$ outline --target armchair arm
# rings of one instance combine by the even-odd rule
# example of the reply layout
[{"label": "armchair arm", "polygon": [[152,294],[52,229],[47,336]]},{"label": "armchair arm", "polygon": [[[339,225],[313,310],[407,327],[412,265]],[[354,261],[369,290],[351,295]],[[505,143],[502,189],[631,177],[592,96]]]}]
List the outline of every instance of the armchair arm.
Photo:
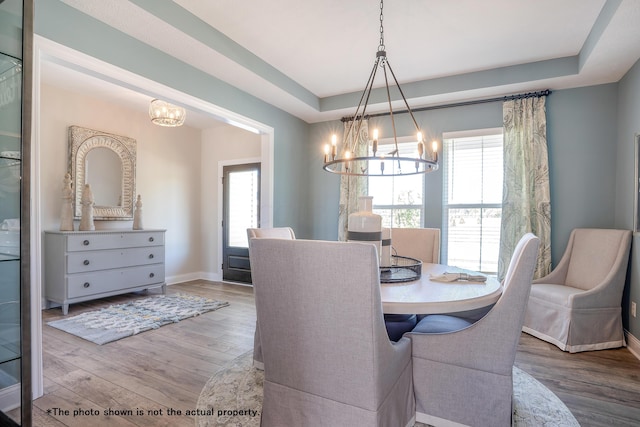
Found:
[{"label": "armchair arm", "polygon": [[589,290],[569,296],[569,303],[572,308],[596,308],[619,307],[621,304],[626,276],[626,267],[628,262],[626,258],[620,258],[601,283]]},{"label": "armchair arm", "polygon": [[571,232],[570,238],[564,253],[561,259],[556,267],[547,275],[543,277],[533,280],[532,284],[538,284],[542,283],[547,284],[564,284],[565,282],[569,267],[571,257],[571,253],[573,248],[575,230]]},{"label": "armchair arm", "polygon": [[379,369],[374,370],[376,377],[377,389],[381,393],[377,396],[377,400],[380,404],[383,398],[392,390],[402,373],[411,362],[412,353],[411,349],[412,343],[410,339],[405,336],[396,342],[390,342],[385,335],[386,340],[383,344],[384,349],[378,353],[381,357],[377,362]]}]

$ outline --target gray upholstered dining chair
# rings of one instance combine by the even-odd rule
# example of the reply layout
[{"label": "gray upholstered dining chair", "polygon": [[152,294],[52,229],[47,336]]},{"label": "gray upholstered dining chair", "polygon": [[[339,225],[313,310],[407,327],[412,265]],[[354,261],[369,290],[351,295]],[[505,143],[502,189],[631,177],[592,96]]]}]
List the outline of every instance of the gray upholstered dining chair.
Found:
[{"label": "gray upholstered dining chair", "polygon": [[249,239],[254,238],[274,238],[291,239],[295,239],[295,234],[292,228],[288,227],[277,227],[273,228],[247,228],[247,235]]},{"label": "gray upholstered dining chair", "polygon": [[[424,263],[439,263],[440,259],[440,229],[434,228],[391,228],[391,235],[392,247],[397,255],[404,256],[420,260]],[[384,318],[389,338],[393,341],[399,340],[405,333],[410,331],[416,326],[420,313],[415,314],[385,314]]]},{"label": "gray upholstered dining chair", "polygon": [[380,294],[378,256],[374,245],[364,243],[271,239],[251,239],[250,243],[256,298],[256,309],[261,334],[265,376],[261,426],[265,427],[276,426],[386,426],[401,427],[413,425],[415,413],[411,368],[411,343],[406,337],[396,343],[389,341],[384,327]]},{"label": "gray upholstered dining chair", "polygon": [[[247,231],[248,240],[255,238],[270,238],[291,239],[295,239],[295,234],[292,228],[288,227],[276,227],[274,228],[248,228]],[[262,353],[261,346],[259,326],[257,320],[254,335],[254,340],[253,361],[255,367],[259,369],[263,369]]]},{"label": "gray upholstered dining chair", "polygon": [[571,232],[566,250],[560,261],[550,274],[534,281],[526,313],[523,331],[536,337],[551,343],[563,350],[571,353],[620,347],[626,346],[621,315],[621,305],[627,270],[632,234],[631,230],[601,229],[593,229],[581,228]]},{"label": "gray upholstered dining chair", "polygon": [[512,371],[537,257],[539,239],[530,233],[522,237],[515,249],[503,283],[503,293],[491,310],[482,318],[474,322],[451,316],[435,315],[427,316],[419,322],[414,331],[406,335],[412,340],[413,376],[416,401],[416,421],[436,425],[456,423],[477,426],[511,426],[513,381]]},{"label": "gray upholstered dining chair", "polygon": [[391,236],[392,246],[399,255],[418,259],[425,263],[440,263],[440,244],[441,234],[440,229],[434,228],[391,228]]}]

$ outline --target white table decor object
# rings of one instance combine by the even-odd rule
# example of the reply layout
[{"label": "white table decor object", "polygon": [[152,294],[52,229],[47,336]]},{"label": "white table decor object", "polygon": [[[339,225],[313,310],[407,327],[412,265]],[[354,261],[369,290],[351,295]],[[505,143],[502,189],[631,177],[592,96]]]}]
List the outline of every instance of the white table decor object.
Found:
[{"label": "white table decor object", "polygon": [[143,222],[143,205],[141,199],[141,195],[137,195],[137,200],[135,204],[135,208],[133,226],[133,230],[142,230],[144,229]]},{"label": "white table decor object", "polygon": [[378,255],[381,256],[382,232],[382,216],[372,213],[372,201],[373,197],[369,196],[360,196],[358,200],[359,202],[359,211],[349,215],[348,220],[348,228],[347,241],[357,241],[371,243],[376,246]]},{"label": "white table decor object", "polygon": [[93,215],[93,210],[94,200],[90,184],[85,184],[81,200],[82,208],[82,213],[79,228],[80,231],[91,231],[95,230]]},{"label": "white table decor object", "polygon": [[73,208],[72,204],[73,196],[73,191],[71,185],[71,175],[67,172],[65,175],[63,182],[62,199],[60,227],[60,231],[74,231],[73,214]]}]

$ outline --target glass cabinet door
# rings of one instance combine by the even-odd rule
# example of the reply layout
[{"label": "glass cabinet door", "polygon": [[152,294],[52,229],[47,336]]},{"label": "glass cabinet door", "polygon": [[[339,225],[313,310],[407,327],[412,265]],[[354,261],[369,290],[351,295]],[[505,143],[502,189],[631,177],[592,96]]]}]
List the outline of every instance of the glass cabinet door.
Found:
[{"label": "glass cabinet door", "polygon": [[[28,197],[28,188],[24,188],[30,180],[23,178],[23,130],[26,124],[31,122],[23,117],[23,88],[24,80],[23,65],[23,50],[24,6],[22,0],[0,0],[0,412],[0,425],[4,425],[30,423],[30,414],[25,421],[23,409],[31,406],[30,396],[25,402],[24,384],[29,388],[30,378],[25,380],[25,376],[31,374],[24,369],[25,357],[23,335],[24,329],[22,310],[26,309],[23,299],[26,285],[28,296],[28,282],[20,274],[25,270],[21,258],[21,238],[26,237],[21,227],[21,212],[23,208],[23,197]],[[32,4],[31,0],[29,9],[32,14]],[[32,19],[28,27],[32,30]]]}]

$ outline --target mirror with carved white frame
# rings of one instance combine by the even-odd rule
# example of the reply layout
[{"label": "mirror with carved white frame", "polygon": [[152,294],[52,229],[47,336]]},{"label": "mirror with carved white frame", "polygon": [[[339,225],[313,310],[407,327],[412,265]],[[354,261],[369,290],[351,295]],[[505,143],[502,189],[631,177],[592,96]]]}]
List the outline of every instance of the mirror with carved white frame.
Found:
[{"label": "mirror with carved white frame", "polygon": [[136,140],[128,137],[116,135],[77,126],[70,126],[68,134],[69,138],[69,168],[72,178],[74,194],[74,217],[80,220],[82,212],[81,198],[85,184],[90,184],[94,199],[93,217],[97,220],[131,220],[133,217],[135,190],[136,154]]}]

